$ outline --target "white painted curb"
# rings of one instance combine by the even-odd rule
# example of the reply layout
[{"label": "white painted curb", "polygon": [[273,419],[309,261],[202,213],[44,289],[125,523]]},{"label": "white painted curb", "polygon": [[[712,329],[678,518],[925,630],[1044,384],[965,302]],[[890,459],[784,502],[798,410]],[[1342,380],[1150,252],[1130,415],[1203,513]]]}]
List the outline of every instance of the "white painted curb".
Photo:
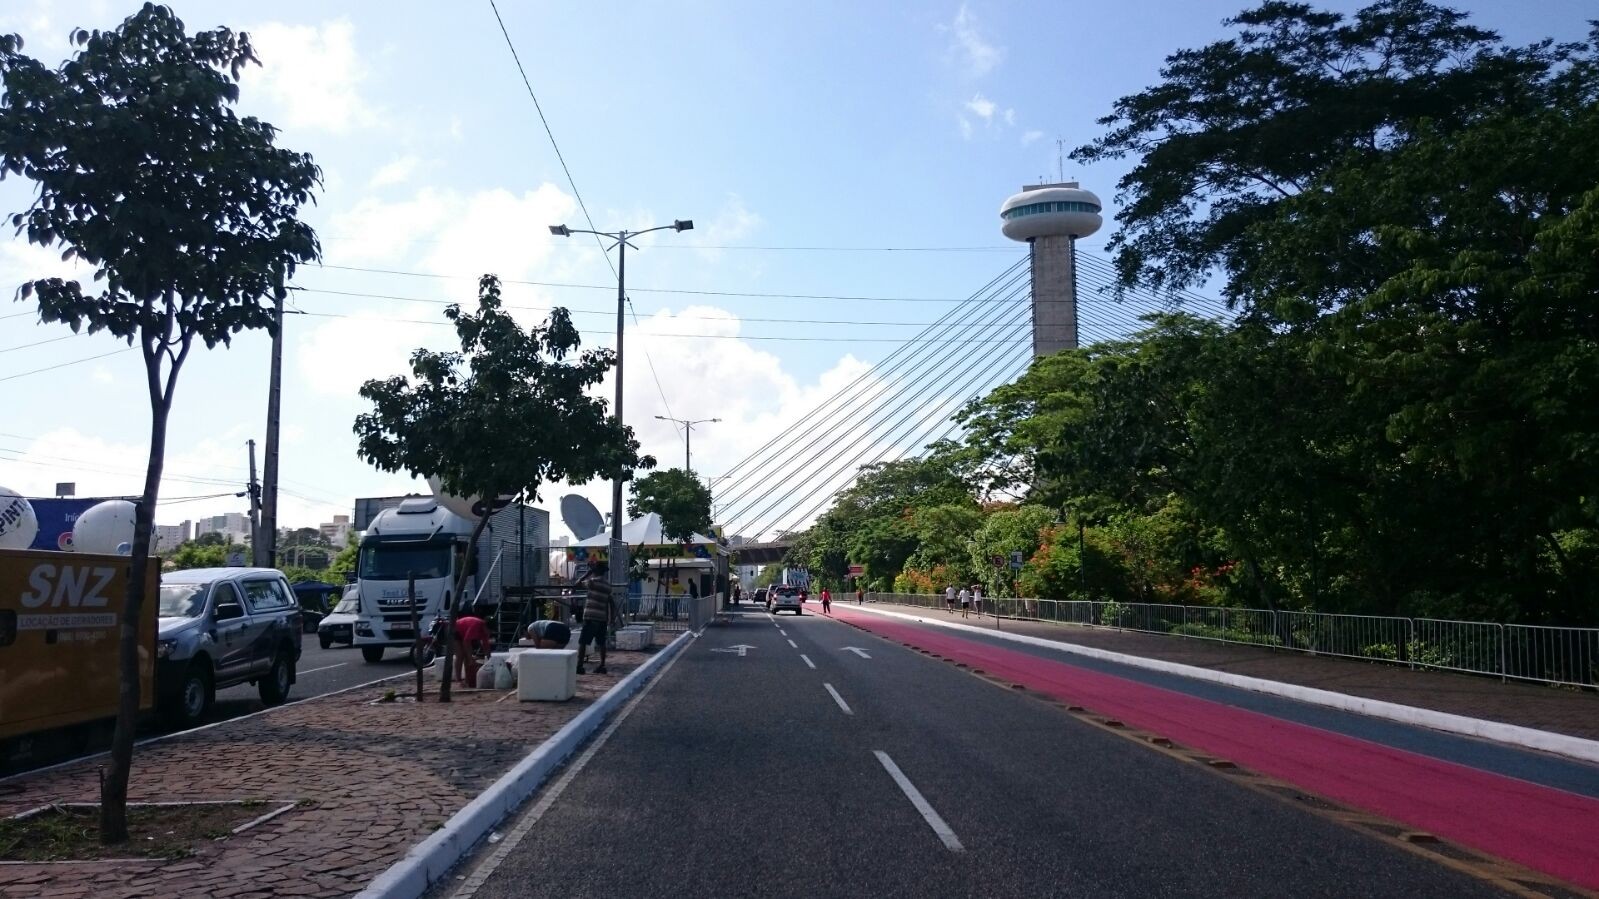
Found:
[{"label": "white painted curb", "polygon": [[1217,671],[1204,668],[1093,648],[1061,641],[972,626],[934,618],[855,605],[852,610],[915,621],[956,630],[962,630],[1120,664],[1287,698],[1305,703],[1546,752],[1592,763],[1599,763],[1599,741],[1361,697],[1331,691]]},{"label": "white painted curb", "polygon": [[355,899],[417,899],[434,886],[498,824],[520,806],[568,756],[593,734],[614,711],[654,675],[656,671],[697,636],[691,631],[684,633],[637,668],[485,790],[454,814],[442,827],[411,848],[407,854],[372,880]]}]

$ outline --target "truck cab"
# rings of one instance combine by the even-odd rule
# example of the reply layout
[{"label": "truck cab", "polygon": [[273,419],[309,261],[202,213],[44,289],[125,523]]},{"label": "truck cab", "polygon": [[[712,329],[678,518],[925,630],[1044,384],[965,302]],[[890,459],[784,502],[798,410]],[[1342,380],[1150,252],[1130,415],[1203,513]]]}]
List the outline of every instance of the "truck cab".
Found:
[{"label": "truck cab", "polygon": [[365,662],[379,662],[389,647],[412,648],[419,631],[413,629],[410,583],[414,577],[416,625],[424,635],[431,627],[435,618],[449,610],[457,574],[474,563],[470,540],[473,523],[441,506],[433,497],[414,497],[403,500],[397,508],[384,510],[374,517],[360,543],[357,567],[358,611],[354,626],[354,645],[361,648]]}]

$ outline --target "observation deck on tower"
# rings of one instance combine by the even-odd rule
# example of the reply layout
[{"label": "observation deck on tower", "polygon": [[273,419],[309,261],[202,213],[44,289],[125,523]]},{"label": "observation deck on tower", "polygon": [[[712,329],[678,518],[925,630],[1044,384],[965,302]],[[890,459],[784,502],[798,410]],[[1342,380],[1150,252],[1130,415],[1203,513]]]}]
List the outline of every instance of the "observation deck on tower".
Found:
[{"label": "observation deck on tower", "polygon": [[1027,186],[1003,203],[1000,212],[1004,236],[1030,244],[1032,292],[1033,356],[1047,356],[1064,349],[1076,348],[1079,344],[1076,287],[1075,239],[1095,234],[1102,225],[1102,206],[1096,194],[1080,188],[1077,181]]}]

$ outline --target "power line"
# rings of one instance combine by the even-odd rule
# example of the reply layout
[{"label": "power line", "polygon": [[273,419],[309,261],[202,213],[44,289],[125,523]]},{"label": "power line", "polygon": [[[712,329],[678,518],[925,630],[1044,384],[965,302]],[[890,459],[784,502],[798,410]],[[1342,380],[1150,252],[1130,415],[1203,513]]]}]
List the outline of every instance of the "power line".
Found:
[{"label": "power line", "polygon": [[125,347],[120,349],[84,358],[69,361],[0,377],[0,382],[9,381],[66,367],[94,361],[125,352],[131,351],[133,347]]},{"label": "power line", "polygon": [[[888,302],[958,303],[964,299],[952,297],[884,297],[876,296],[724,291],[665,288],[635,288],[629,291],[680,295],[719,296],[742,298],[835,300]],[[475,276],[441,274],[401,270],[317,263],[317,267],[324,269],[442,280],[476,280]],[[502,283],[528,286],[612,291],[616,286],[565,282],[552,282],[517,279],[502,279]]]},{"label": "power line", "polygon": [[[575,198],[591,231],[598,231],[577,186],[531,84],[512,39],[494,0],[489,0],[491,8],[526,89],[535,106],[538,115]],[[668,414],[672,414],[668,400],[662,387],[651,358],[646,347],[645,358]],[[612,264],[599,234],[593,234],[594,238],[615,278],[620,282],[620,275]],[[635,326],[638,324],[636,311],[634,311]],[[631,310],[630,298],[628,304]]]}]

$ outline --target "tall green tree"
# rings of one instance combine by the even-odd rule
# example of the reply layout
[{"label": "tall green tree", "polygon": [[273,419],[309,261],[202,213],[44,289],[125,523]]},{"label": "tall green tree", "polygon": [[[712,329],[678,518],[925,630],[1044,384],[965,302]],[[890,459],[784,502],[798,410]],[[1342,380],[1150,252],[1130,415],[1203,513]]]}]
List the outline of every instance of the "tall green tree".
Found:
[{"label": "tall green tree", "polygon": [[191,34],[167,7],[147,4],[112,31],[74,31],[74,56],[54,69],[24,54],[21,36],[0,36],[0,175],[26,177],[37,189],[29,209],[12,217],[12,224],[35,245],[64,247],[63,259],[78,259],[93,270],[92,281],[48,277],[23,283],[18,299],[36,298],[40,320],[113,335],[140,349],[151,412],[149,455],[143,492],[137,505],[130,585],[119,640],[120,695],[110,760],[102,791],[101,836],[109,844],[127,840],[126,801],[139,699],[138,626],[146,599],[144,585],[170,412],[179,373],[197,341],[210,349],[242,331],[273,327],[272,301],[281,299],[298,264],[319,258],[317,236],[298,217],[321,178],[310,156],[277,147],[272,125],[233,113],[241,71],[257,58],[247,35],[223,28]]},{"label": "tall green tree", "polygon": [[[409,374],[366,381],[359,392],[373,407],[356,418],[357,454],[380,470],[439,478],[446,492],[465,497],[537,496],[542,485],[555,481],[577,484],[621,470],[654,466],[653,457],[640,457],[634,433],[609,413],[607,403],[589,392],[614,364],[614,353],[605,349],[580,350],[580,336],[565,308],[555,307],[544,324],[524,330],[503,307],[499,279],[489,274],[481,277],[475,313],[453,303],[444,313],[456,330],[460,351],[437,352],[422,347],[412,354]],[[469,566],[462,566],[454,586],[448,620],[451,631],[465,592]],[[440,700],[450,701],[451,640],[447,640]],[[474,546],[494,510],[487,501],[469,539]]]},{"label": "tall green tree", "polygon": [[696,532],[708,532],[711,526],[712,492],[693,472],[682,469],[666,469],[653,472],[632,482],[628,514],[633,517],[652,512],[660,515],[664,534],[675,541],[687,541]]}]

